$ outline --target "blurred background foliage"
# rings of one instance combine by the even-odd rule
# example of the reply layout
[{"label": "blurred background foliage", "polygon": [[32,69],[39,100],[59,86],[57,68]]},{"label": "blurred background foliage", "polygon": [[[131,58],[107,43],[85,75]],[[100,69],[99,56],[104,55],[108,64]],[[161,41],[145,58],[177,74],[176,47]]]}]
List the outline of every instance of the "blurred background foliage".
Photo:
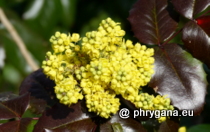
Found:
[{"label": "blurred background foliage", "polygon": [[[45,53],[51,49],[49,38],[57,31],[68,33],[74,33],[72,32],[80,33],[81,36],[84,36],[87,31],[96,30],[101,20],[110,17],[116,21],[121,22],[123,28],[127,31],[127,38],[133,39],[133,37],[130,26],[127,20],[128,14],[129,16],[129,11],[136,0],[126,0],[122,1],[118,0],[113,1],[109,0],[103,0],[99,1],[95,0],[8,0],[0,0],[0,5],[3,9],[6,15],[24,42],[31,55],[38,65],[40,66],[42,61],[45,59]],[[1,22],[0,24],[0,64],[0,88],[1,86],[0,92],[7,91],[12,91],[18,94],[18,87],[23,79],[32,71],[30,67],[27,64],[15,43],[10,35]]]},{"label": "blurred background foliage", "polygon": [[[45,53],[51,49],[49,41],[50,36],[54,34],[57,31],[68,33],[74,33],[72,32],[80,33],[81,36],[84,36],[86,31],[96,30],[101,20],[110,17],[114,20],[121,23],[123,28],[126,32],[125,39],[131,39],[135,42],[138,42],[131,31],[131,27],[127,19],[129,15],[129,11],[137,0],[70,0],[0,0],[0,5],[8,18],[17,31],[20,36],[23,40],[28,50],[35,61],[40,67],[42,62],[45,58]],[[8,31],[7,31],[2,23],[0,23],[0,92],[11,91],[18,94],[18,89],[21,82],[24,78],[32,72],[32,70],[26,62],[23,57]],[[209,113],[210,107],[210,98],[207,94],[206,100],[206,104],[202,113],[201,116],[193,117],[185,117],[181,118],[181,126],[184,125],[188,127],[198,124],[210,123],[210,117]],[[210,71],[205,67],[207,74],[208,82],[209,80],[209,75]],[[180,42],[180,38],[172,41],[179,43]]]}]

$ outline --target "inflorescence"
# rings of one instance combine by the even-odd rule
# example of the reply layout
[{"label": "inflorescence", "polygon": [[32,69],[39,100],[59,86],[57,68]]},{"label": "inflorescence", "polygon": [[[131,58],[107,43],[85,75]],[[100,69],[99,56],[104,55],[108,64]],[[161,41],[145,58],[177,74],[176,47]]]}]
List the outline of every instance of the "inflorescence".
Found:
[{"label": "inflorescence", "polygon": [[[134,45],[132,41],[123,39],[125,31],[121,29],[120,24],[115,22],[110,17],[105,20],[102,20],[97,31],[87,32],[85,37],[81,38],[79,34],[75,33],[66,35],[68,34],[57,32],[49,39],[52,44],[53,52],[46,52],[46,59],[42,64],[43,71],[50,79],[55,81],[56,85],[54,88],[57,98],[61,101],[59,102],[69,106],[76,103],[84,98],[86,99],[86,104],[89,112],[94,112],[101,116],[101,117],[108,118],[119,110],[120,103],[116,95],[120,95],[134,104],[138,108],[146,110],[172,110],[173,106],[170,103],[170,99],[159,95],[155,97],[146,93],[141,93],[141,87],[146,85],[150,80],[154,72],[153,68],[154,66],[154,50],[138,43]],[[163,121],[167,118],[161,117],[159,121]]]}]

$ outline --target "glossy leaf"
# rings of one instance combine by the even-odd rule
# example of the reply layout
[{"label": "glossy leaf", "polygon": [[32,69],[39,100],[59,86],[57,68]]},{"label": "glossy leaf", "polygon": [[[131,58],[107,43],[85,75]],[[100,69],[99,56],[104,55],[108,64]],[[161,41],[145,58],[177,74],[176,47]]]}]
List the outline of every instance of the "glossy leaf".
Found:
[{"label": "glossy leaf", "polygon": [[209,37],[202,28],[199,27],[195,22],[191,21],[185,25],[185,26],[182,33],[182,39],[184,43],[185,46],[194,57],[204,62],[209,68],[210,66],[210,39]]},{"label": "glossy leaf", "polygon": [[196,19],[197,23],[206,33],[206,35],[207,33],[209,37],[210,35],[210,16],[204,16],[200,17]]},{"label": "glossy leaf", "polygon": [[3,132],[28,132],[27,129],[28,131],[28,126],[30,123],[32,119],[30,118],[22,118],[22,119],[14,121],[11,121],[0,125],[0,131]]},{"label": "glossy leaf", "polygon": [[177,44],[167,44],[162,48],[155,48],[155,73],[152,78],[149,84],[150,87],[156,88],[158,93],[162,95],[168,95],[169,98],[171,98],[172,104],[176,107],[181,110],[187,109],[194,110],[194,115],[197,115],[202,111],[205,100],[206,90],[207,87],[206,76],[202,66],[202,63],[195,59],[188,53],[180,48]]},{"label": "glossy leaf", "polygon": [[76,104],[72,105],[69,107],[65,105],[59,104],[55,105],[50,109],[45,112],[40,118],[35,126],[34,131],[43,131],[44,129],[48,130],[53,129],[62,130],[66,129],[84,131],[93,131],[95,130],[97,125],[95,124],[96,120],[92,119],[93,118],[97,116],[94,114],[88,113],[88,112],[84,105],[85,105],[83,101],[81,101]]},{"label": "glossy leaf", "polygon": [[173,3],[175,9],[182,15],[187,18],[192,19],[194,18],[194,16],[203,11],[210,5],[210,0],[172,0],[172,4]]},{"label": "glossy leaf", "polygon": [[160,44],[164,41],[174,33],[177,26],[177,22],[173,20],[170,16],[168,11],[166,10],[167,6],[167,0],[138,0],[134,5],[130,11],[130,14],[128,19],[132,26],[132,29],[135,35],[135,37],[137,37],[141,43],[144,43],[152,45],[156,44]]},{"label": "glossy leaf", "polygon": [[10,92],[2,92],[4,93],[0,93],[0,102],[2,102],[6,101],[10,99],[12,99],[18,96],[19,95],[14,94]]},{"label": "glossy leaf", "polygon": [[[43,104],[52,105],[57,101],[58,101],[55,95],[53,87],[55,86],[55,83],[53,81],[46,77],[46,76],[42,71],[42,69],[40,69],[32,73],[27,77],[24,80],[21,84],[20,86],[20,90],[19,94],[21,95],[26,93],[30,93],[32,97],[31,99],[31,103],[35,103],[34,105],[38,104],[39,103],[41,104],[40,107],[41,112],[37,109],[36,109],[38,113],[42,113],[42,110],[45,109],[46,106]],[[33,107],[33,104],[32,105]],[[44,108],[41,108],[42,107]]]},{"label": "glossy leaf", "polygon": [[28,106],[29,102],[29,96],[30,98],[29,94],[24,94],[20,96],[4,102],[0,103],[0,117],[1,121],[3,119],[8,119],[17,117],[21,117],[22,115],[25,111]]},{"label": "glossy leaf", "polygon": [[61,25],[64,31],[68,31],[68,28],[71,27],[74,21],[76,4],[78,2],[75,0],[61,0],[45,1],[33,0],[30,6],[25,12],[23,15],[23,17],[27,25],[34,31],[38,34],[41,34],[42,37],[48,40],[50,36],[48,35],[54,34],[55,30],[55,28]]},{"label": "glossy leaf", "polygon": [[33,0],[30,7],[26,11],[23,15],[23,19],[24,18],[27,25],[34,31],[38,34],[41,34],[41,36],[47,39],[49,39],[48,32],[52,30],[52,26],[53,28],[56,24],[59,17],[59,15],[53,15],[59,13],[60,13],[59,4],[59,0],[49,1],[41,1]]},{"label": "glossy leaf", "polygon": [[[116,114],[109,119],[105,119],[98,117],[95,116],[97,115],[90,115],[84,111],[81,111],[79,107],[77,107],[81,104],[79,103],[74,106],[69,108],[65,106],[59,106],[59,111],[57,109],[56,107],[56,111],[52,109],[52,112],[51,110],[46,112],[45,115],[41,117],[39,121],[35,127],[35,131],[41,130],[42,127],[47,132],[51,132],[70,131],[88,131],[86,132],[93,131],[97,131],[100,127],[100,132],[108,132],[106,131],[113,132],[133,131],[142,131],[142,132],[146,131],[143,127],[140,122],[137,121],[132,118],[125,119],[121,119],[118,114]],[[62,118],[58,115],[61,115],[60,111],[66,111],[68,108],[71,112],[64,118]],[[52,123],[45,123],[46,121],[50,121]],[[69,109],[73,108],[75,111]],[[57,115],[58,116],[56,119],[55,115]]]}]

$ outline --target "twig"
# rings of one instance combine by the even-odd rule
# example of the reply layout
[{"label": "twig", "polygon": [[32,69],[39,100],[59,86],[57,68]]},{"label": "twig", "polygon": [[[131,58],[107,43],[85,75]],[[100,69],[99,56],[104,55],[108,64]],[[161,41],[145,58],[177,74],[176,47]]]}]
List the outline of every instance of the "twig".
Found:
[{"label": "twig", "polygon": [[20,51],[26,60],[26,61],[29,65],[34,71],[38,69],[38,66],[34,61],[26,48],[24,43],[22,39],[20,37],[17,32],[7,18],[4,13],[2,9],[0,7],[0,19],[2,22],[2,23],[6,28],[11,35],[14,40],[19,48],[20,50]]}]

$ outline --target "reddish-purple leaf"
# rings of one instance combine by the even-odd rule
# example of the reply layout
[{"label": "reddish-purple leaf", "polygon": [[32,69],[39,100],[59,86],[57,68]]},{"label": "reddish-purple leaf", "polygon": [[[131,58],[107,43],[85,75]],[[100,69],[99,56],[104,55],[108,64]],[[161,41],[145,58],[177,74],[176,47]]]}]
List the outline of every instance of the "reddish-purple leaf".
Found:
[{"label": "reddish-purple leaf", "polygon": [[0,102],[2,102],[6,101],[10,99],[12,99],[18,96],[19,95],[14,94],[10,92],[2,92],[4,93],[0,93]]},{"label": "reddish-purple leaf", "polygon": [[14,112],[9,110],[7,107],[0,103],[0,120],[10,119],[13,118],[17,117],[17,116]]},{"label": "reddish-purple leaf", "polygon": [[205,10],[210,4],[210,0],[172,0],[172,2],[174,6],[177,11],[178,12],[185,17],[191,19],[193,19],[195,16],[196,15],[201,12]]},{"label": "reddish-purple leaf", "polygon": [[150,86],[157,89],[158,93],[162,94],[163,95],[168,95],[169,98],[171,98],[172,104],[176,107],[181,110],[186,109],[194,110],[194,115],[197,115],[202,111],[205,100],[206,91],[207,85],[206,79],[206,75],[203,69],[202,64],[201,62],[193,58],[190,54],[183,50],[176,44],[166,44],[162,49],[160,48],[155,48],[155,73],[152,78],[149,84],[149,86]]},{"label": "reddish-purple leaf", "polygon": [[182,38],[183,41],[185,46],[194,57],[200,60],[206,64],[210,69],[210,39],[208,35],[203,31],[201,27],[198,26],[195,22],[191,21],[187,23],[183,29]]},{"label": "reddish-purple leaf", "polygon": [[31,122],[33,120],[30,118],[22,118],[21,120],[11,121],[0,125],[0,132],[27,132],[28,126]]},{"label": "reddish-purple leaf", "polygon": [[177,22],[173,20],[166,9],[167,7],[167,0],[138,0],[130,11],[130,14],[128,19],[132,26],[132,29],[135,35],[135,37],[137,37],[141,43],[151,44],[152,45],[156,44],[160,44],[164,41],[174,33],[177,26]]},{"label": "reddish-purple leaf", "polygon": [[179,128],[179,123],[172,120],[166,120],[165,122],[161,123],[160,127],[159,128],[158,132],[177,132]]},{"label": "reddish-purple leaf", "polygon": [[25,111],[29,103],[29,101],[30,95],[26,93],[26,94],[20,96],[4,102],[0,103],[0,119],[8,119],[17,117],[21,117],[22,115]]},{"label": "reddish-purple leaf", "polygon": [[103,124],[101,124],[100,128],[100,132],[109,132],[107,131],[119,132],[115,130],[120,130],[122,127],[123,131],[128,132],[138,132],[138,131],[142,132],[146,132],[146,128],[145,130],[141,123],[130,117],[126,119],[123,119],[119,117],[118,113],[116,114],[107,122]]},{"label": "reddish-purple leaf", "polygon": [[[46,76],[42,71],[42,69],[40,69],[32,73],[27,77],[24,80],[21,84],[20,89],[20,90],[19,94],[21,95],[25,93],[31,93],[30,104],[34,112],[38,114],[43,112],[45,109],[47,105],[51,106],[57,101],[58,101],[55,95],[54,90],[55,83],[53,81],[46,77]],[[37,105],[38,104],[40,105]]]},{"label": "reddish-purple leaf", "polygon": [[200,17],[196,19],[197,23],[208,35],[209,37],[210,35],[210,16],[204,16]]},{"label": "reddish-purple leaf", "polygon": [[[44,129],[48,131],[54,129],[58,128],[59,130],[62,129],[67,129],[69,128],[71,130],[79,130],[84,131],[82,130],[89,131],[94,131],[96,127],[97,126],[92,118],[96,117],[96,115],[94,114],[88,113],[88,112],[84,105],[84,101],[80,101],[76,104],[74,104],[69,107],[61,104],[57,104],[50,109],[43,113],[43,114],[40,118],[35,126],[34,131],[43,131]],[[67,125],[66,127],[64,126]]]},{"label": "reddish-purple leaf", "polygon": [[53,129],[45,129],[46,132],[59,132],[72,131],[72,132],[76,131],[81,132],[79,131],[90,132],[94,132],[95,127],[96,129],[96,124],[93,122],[91,118],[87,118],[77,122],[77,121],[69,123],[70,124],[64,124]]},{"label": "reddish-purple leaf", "polygon": [[31,124],[32,118],[22,118],[19,123],[20,123],[19,126],[20,127],[16,130],[19,130],[21,132],[28,132],[28,129],[30,122]]},{"label": "reddish-purple leaf", "polygon": [[19,124],[19,121],[11,121],[0,125],[0,132],[17,132]]}]

